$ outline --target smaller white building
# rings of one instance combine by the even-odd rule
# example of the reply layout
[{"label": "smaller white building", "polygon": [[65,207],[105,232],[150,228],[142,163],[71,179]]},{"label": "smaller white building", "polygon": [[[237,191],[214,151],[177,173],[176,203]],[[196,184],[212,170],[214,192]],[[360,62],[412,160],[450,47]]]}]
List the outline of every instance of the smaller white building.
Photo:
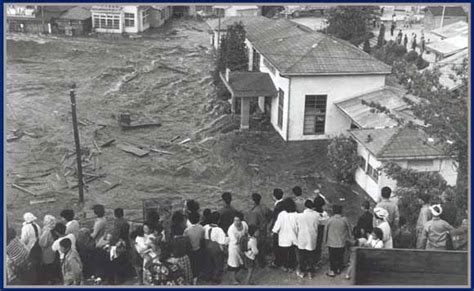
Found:
[{"label": "smaller white building", "polygon": [[394,162],[402,167],[424,172],[438,172],[446,181],[448,185],[455,185],[457,177],[457,167],[454,160],[446,156],[439,147],[425,134],[421,130],[405,127],[394,127],[390,128],[368,129],[359,129],[348,131],[357,143],[357,154],[362,157],[362,161],[355,173],[355,180],[359,186],[361,186],[375,201],[379,201],[381,189],[386,186],[390,187],[393,191],[397,186],[397,182],[387,176],[381,168],[388,162]]},{"label": "smaller white building", "polygon": [[225,17],[246,16],[246,17],[251,16],[260,16],[261,14],[261,8],[257,6],[253,5],[254,6],[247,6],[237,5],[235,6],[213,6],[213,10],[214,10],[216,15],[220,15]]},{"label": "smaller white building", "polygon": [[129,5],[101,5],[99,6],[93,6],[91,10],[94,31],[101,33],[139,33],[145,31],[151,27],[157,27],[162,25],[165,21],[171,17],[170,9],[166,6],[153,7],[149,6]]}]

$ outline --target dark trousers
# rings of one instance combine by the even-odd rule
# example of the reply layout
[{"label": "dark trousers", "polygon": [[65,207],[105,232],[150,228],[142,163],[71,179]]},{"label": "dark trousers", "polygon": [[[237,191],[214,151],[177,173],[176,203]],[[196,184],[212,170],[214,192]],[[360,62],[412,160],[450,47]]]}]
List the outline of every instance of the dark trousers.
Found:
[{"label": "dark trousers", "polygon": [[278,244],[278,234],[273,234],[273,247],[274,261],[274,265],[278,267],[284,266],[283,265],[283,260],[281,248]]},{"label": "dark trousers", "polygon": [[292,269],[296,268],[297,263],[296,258],[296,248],[295,246],[292,246],[288,247],[280,247],[280,251],[282,262],[283,267],[290,269]]},{"label": "dark trousers", "polygon": [[212,280],[217,282],[221,282],[224,271],[225,256],[219,245],[215,242],[207,241],[206,246],[206,252],[208,260],[207,261],[209,265],[205,268],[206,276],[206,280]]},{"label": "dark trousers", "polygon": [[328,247],[329,252],[330,270],[334,271],[334,272],[338,273],[342,271],[345,248],[344,247],[340,248],[336,248]]},{"label": "dark trousers", "polygon": [[314,250],[315,263],[319,263],[321,260],[322,248],[324,233],[324,225],[320,225],[318,226],[317,237],[317,242],[315,252]]},{"label": "dark trousers", "polygon": [[298,249],[297,252],[298,263],[298,267],[300,272],[311,272],[311,273],[315,272],[314,266],[315,264],[314,260],[315,256],[314,251],[311,251]]},{"label": "dark trousers", "polygon": [[258,239],[257,243],[257,247],[259,251],[259,252],[256,257],[256,261],[261,268],[264,268],[266,265],[267,264],[266,257],[270,252],[270,242],[267,237],[262,237],[264,238]]},{"label": "dark trousers", "polygon": [[200,249],[196,251],[191,251],[190,256],[191,265],[193,276],[194,278],[198,278],[203,271],[201,267],[202,265],[203,260],[202,255],[202,249]]}]

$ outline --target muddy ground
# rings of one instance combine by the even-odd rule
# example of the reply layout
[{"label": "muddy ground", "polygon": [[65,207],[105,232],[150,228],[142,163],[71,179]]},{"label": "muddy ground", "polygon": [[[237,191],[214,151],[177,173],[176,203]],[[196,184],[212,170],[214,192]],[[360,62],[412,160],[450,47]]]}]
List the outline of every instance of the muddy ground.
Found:
[{"label": "muddy ground", "polygon": [[[360,190],[335,183],[326,158],[326,142],[299,142],[285,143],[268,123],[253,120],[251,132],[238,132],[239,118],[223,114],[224,106],[217,101],[212,79],[214,53],[210,45],[206,23],[189,20],[175,20],[163,28],[144,34],[141,38],[131,39],[119,36],[111,37],[63,38],[23,35],[7,35],[7,43],[5,113],[5,133],[11,134],[10,130],[22,129],[25,135],[5,144],[5,196],[8,222],[19,231],[23,212],[30,211],[40,218],[49,213],[58,217],[62,208],[73,207],[84,225],[91,223],[91,205],[98,203],[105,204],[109,219],[115,207],[123,207],[129,220],[142,221],[142,198],[159,198],[165,203],[178,205],[185,199],[193,198],[199,201],[202,208],[218,209],[221,205],[220,196],[223,191],[231,191],[234,195],[234,207],[245,211],[251,205],[250,193],[261,192],[265,204],[272,206],[271,193],[273,188],[280,187],[289,195],[294,185],[300,185],[306,193],[310,193],[318,183],[323,185],[323,191],[330,201],[343,203],[347,215],[353,222],[359,214]],[[76,82],[77,105],[85,178],[94,180],[88,183],[83,208],[77,204],[74,145],[69,90],[71,82]],[[117,121],[118,114],[129,111],[133,121],[162,123],[161,127],[122,130]],[[282,278],[278,271],[261,271],[258,284],[300,284],[295,280]],[[138,157],[120,150],[118,144],[129,143],[145,150],[156,149],[167,153],[151,151],[145,157]],[[100,145],[111,139],[117,140],[110,146],[101,148]],[[31,193],[12,188],[13,183],[26,189]],[[52,197],[54,202],[31,204]],[[188,138],[192,140],[183,144],[178,143]],[[324,284],[335,284],[323,279]]]}]

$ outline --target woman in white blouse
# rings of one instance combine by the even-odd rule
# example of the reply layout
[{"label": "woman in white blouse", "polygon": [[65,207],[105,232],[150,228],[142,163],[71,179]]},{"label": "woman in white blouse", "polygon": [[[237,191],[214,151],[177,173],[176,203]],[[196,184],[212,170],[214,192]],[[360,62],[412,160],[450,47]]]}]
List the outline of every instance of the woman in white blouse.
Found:
[{"label": "woman in white blouse", "polygon": [[292,198],[287,198],[281,202],[284,210],[280,212],[274,226],[272,230],[273,233],[278,234],[278,244],[280,248],[279,253],[280,251],[281,260],[283,263],[283,270],[286,272],[296,268],[296,250],[297,242],[296,205]]},{"label": "woman in white blouse", "polygon": [[234,218],[234,222],[229,228],[227,233],[229,238],[228,257],[227,263],[228,265],[228,269],[231,273],[232,281],[233,284],[240,284],[236,277],[237,273],[244,264],[243,257],[244,254],[240,248],[240,241],[246,234],[247,236],[248,228],[247,222],[243,221],[243,213],[238,213]]}]

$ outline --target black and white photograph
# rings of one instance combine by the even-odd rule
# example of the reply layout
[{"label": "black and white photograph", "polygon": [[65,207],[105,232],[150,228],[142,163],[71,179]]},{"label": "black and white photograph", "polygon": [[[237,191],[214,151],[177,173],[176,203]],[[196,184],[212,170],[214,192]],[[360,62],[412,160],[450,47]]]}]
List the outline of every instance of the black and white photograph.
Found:
[{"label": "black and white photograph", "polygon": [[289,3],[4,3],[4,153],[4,212],[4,288],[31,287],[218,287],[355,288],[363,286],[398,287],[471,287],[470,252],[470,3]]}]

